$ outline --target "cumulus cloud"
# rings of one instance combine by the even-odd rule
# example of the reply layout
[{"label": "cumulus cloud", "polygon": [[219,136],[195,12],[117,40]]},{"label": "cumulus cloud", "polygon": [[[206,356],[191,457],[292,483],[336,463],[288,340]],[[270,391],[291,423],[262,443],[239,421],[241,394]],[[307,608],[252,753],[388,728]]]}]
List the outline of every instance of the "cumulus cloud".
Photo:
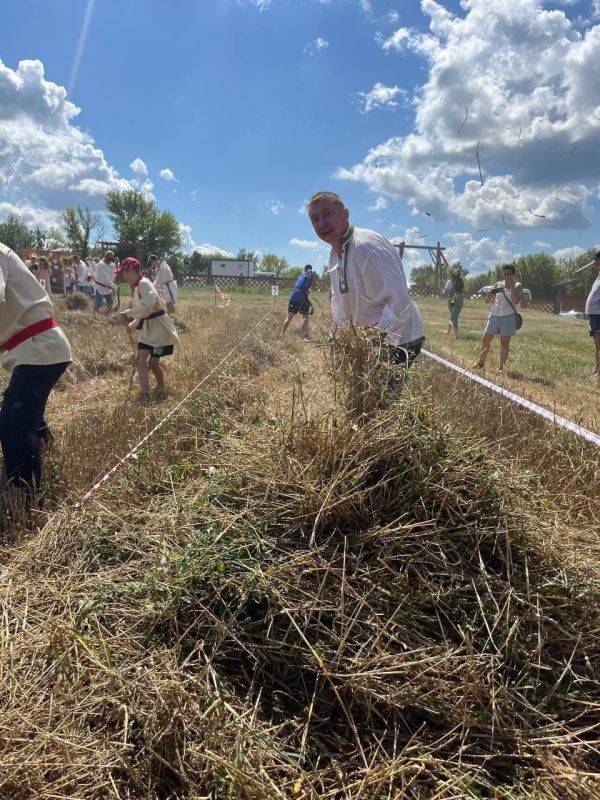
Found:
[{"label": "cumulus cloud", "polygon": [[272,200],[267,203],[267,207],[271,212],[272,214],[277,215],[279,214],[281,210],[285,207],[284,204],[277,200]]},{"label": "cumulus cloud", "polygon": [[176,178],[173,172],[170,168],[164,168],[159,173],[159,177],[164,180],[170,182],[176,181]]},{"label": "cumulus cloud", "polygon": [[183,223],[179,223],[179,228],[182,241],[182,249],[185,254],[190,254],[197,251],[201,255],[207,255],[214,254],[225,257],[233,257],[233,254],[217,246],[208,243],[198,244],[193,240],[192,227]]},{"label": "cumulus cloud", "polygon": [[60,218],[60,212],[47,209],[39,209],[23,201],[15,204],[7,202],[0,202],[0,219],[4,219],[11,214],[17,214],[27,225],[45,228],[58,225]]},{"label": "cumulus cloud", "polygon": [[408,97],[407,92],[396,86],[389,87],[380,82],[376,82],[369,92],[358,92],[358,96],[361,107],[361,113],[366,114],[370,113],[373,109],[391,109],[398,108],[401,104],[399,100],[405,101]]},{"label": "cumulus cloud", "polygon": [[540,247],[545,249],[549,249],[551,246],[551,244],[543,241],[537,240],[534,243],[535,246]]},{"label": "cumulus cloud", "polygon": [[329,42],[321,37],[319,37],[314,40],[306,44],[304,48],[304,53],[305,53],[312,57],[319,52],[325,49],[329,46]]},{"label": "cumulus cloud", "polygon": [[42,215],[60,210],[69,205],[89,205],[94,208],[102,208],[106,190],[131,188],[130,182],[120,178],[116,170],[108,164],[102,151],[96,145],[92,137],[78,128],[73,122],[81,110],[68,100],[65,88],[45,79],[43,64],[39,61],[20,61],[15,71],[0,61],[0,192],[6,203],[15,204],[26,202],[28,207]]},{"label": "cumulus cloud", "polygon": [[[372,148],[360,164],[338,170],[338,178],[363,182],[372,190],[403,199],[415,212],[443,219],[461,220],[479,228],[585,228],[591,223],[589,201],[597,195],[600,170],[600,83],[597,79],[596,54],[600,45],[600,24],[579,31],[562,10],[547,9],[543,0],[474,0],[462,3],[462,11],[456,15],[434,0],[422,0],[421,9],[429,18],[428,32],[402,27],[379,43],[390,54],[412,51],[427,59],[428,79],[414,94],[415,128],[409,135],[389,139]],[[478,152],[481,166],[481,180],[476,157]]]},{"label": "cumulus cloud", "polygon": [[130,165],[130,169],[137,175],[148,175],[148,170],[147,166],[143,160],[138,157],[133,160]]},{"label": "cumulus cloud", "polygon": [[296,238],[290,239],[290,244],[295,247],[303,249],[316,250],[319,248],[319,244],[317,242],[310,240],[301,240]]},{"label": "cumulus cloud", "polygon": [[388,205],[388,199],[382,196],[377,198],[373,205],[369,206],[369,210],[374,211],[379,211],[387,209]]},{"label": "cumulus cloud", "polygon": [[563,261],[561,260],[567,261],[577,257],[583,253],[585,250],[577,245],[563,248],[556,250],[553,254],[556,260]]}]

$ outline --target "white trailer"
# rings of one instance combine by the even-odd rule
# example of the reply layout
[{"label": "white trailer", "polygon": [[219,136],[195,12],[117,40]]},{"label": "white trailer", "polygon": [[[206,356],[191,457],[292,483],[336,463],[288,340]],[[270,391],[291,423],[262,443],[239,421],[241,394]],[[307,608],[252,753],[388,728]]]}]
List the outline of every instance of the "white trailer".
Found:
[{"label": "white trailer", "polygon": [[254,277],[255,262],[248,260],[240,260],[228,258],[216,258],[211,260],[211,274],[216,277]]}]

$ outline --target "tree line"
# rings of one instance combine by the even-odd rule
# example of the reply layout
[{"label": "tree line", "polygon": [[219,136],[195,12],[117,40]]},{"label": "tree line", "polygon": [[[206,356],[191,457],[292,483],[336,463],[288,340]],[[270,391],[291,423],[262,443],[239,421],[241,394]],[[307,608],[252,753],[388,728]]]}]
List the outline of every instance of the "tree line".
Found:
[{"label": "tree line", "polygon": [[[555,295],[554,285],[574,276],[576,269],[593,260],[597,248],[591,248],[585,252],[571,259],[558,259],[545,251],[521,256],[514,261],[517,271],[518,280],[530,290],[535,300],[553,300]],[[467,296],[477,293],[482,288],[502,280],[502,263],[492,266],[488,271],[472,275],[457,262],[451,265],[451,269],[460,267],[465,281],[465,292]],[[423,293],[432,294],[436,293],[436,281],[435,268],[430,264],[423,264],[413,268],[410,274],[411,285]],[[569,293],[576,295],[586,293],[590,280],[590,275],[585,272],[569,287]],[[442,272],[442,283],[440,289],[444,286],[449,272],[445,268]]]},{"label": "tree line", "polygon": [[[136,255],[139,245],[143,245],[146,255],[155,254],[168,259],[176,277],[210,273],[211,259],[222,257],[222,252],[195,252],[188,254],[182,252],[182,239],[178,221],[170,211],[159,210],[153,200],[134,190],[111,190],[106,195],[105,214],[80,206],[66,208],[60,215],[58,225],[45,228],[41,226],[29,226],[17,213],[13,213],[0,222],[0,241],[18,253],[32,248],[46,251],[64,249],[80,254],[82,258],[101,256],[100,243],[109,236],[116,241],[116,256]],[[281,277],[296,277],[303,268],[291,266],[286,258],[273,253],[260,254],[240,247],[236,259],[253,261],[259,270]]]}]

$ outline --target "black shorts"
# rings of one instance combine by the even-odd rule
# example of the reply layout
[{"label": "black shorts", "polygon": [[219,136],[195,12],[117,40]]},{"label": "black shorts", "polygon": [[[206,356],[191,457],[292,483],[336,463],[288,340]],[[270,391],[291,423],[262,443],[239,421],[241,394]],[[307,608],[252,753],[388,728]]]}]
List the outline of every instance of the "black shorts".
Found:
[{"label": "black shorts", "polygon": [[138,343],[137,346],[138,350],[141,350],[150,352],[153,358],[157,358],[158,359],[162,357],[172,355],[174,351],[174,345],[170,345],[159,347],[154,347],[150,345],[143,343]]},{"label": "black shorts", "polygon": [[600,314],[588,314],[589,330],[589,335],[593,337],[600,336]]},{"label": "black shorts", "polygon": [[288,308],[288,313],[295,315],[299,313],[303,316],[310,316],[310,302],[297,302],[289,301]]},{"label": "black shorts", "polygon": [[397,366],[405,366],[409,369],[417,357],[420,353],[425,337],[406,343],[400,346],[392,346],[390,347],[392,363]]}]

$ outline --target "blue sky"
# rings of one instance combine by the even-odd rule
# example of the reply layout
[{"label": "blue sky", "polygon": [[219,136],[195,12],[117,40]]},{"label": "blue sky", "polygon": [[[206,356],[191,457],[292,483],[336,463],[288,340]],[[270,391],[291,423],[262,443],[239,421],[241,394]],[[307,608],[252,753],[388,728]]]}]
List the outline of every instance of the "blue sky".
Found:
[{"label": "blue sky", "polygon": [[[469,4],[368,0],[100,0],[22,0],[4,5],[0,91],[0,216],[18,207],[27,218],[48,222],[65,204],[101,205],[101,187],[135,181],[181,221],[188,248],[209,244],[234,252],[240,246],[284,254],[294,264],[325,261],[305,215],[297,212],[313,190],[332,188],[344,195],[356,224],[422,244],[440,240],[473,271],[517,253],[543,249],[568,255],[597,242],[600,111],[600,87],[587,84],[600,33],[594,2],[550,4],[532,0],[470,0]],[[76,116],[57,87],[68,87],[87,6],[91,16],[76,82],[67,99],[81,110]],[[473,157],[479,140],[483,187]],[[148,175],[131,171],[135,158],[143,161]],[[37,67],[18,68],[22,61],[41,62]],[[175,181],[159,176],[170,169]]]}]

